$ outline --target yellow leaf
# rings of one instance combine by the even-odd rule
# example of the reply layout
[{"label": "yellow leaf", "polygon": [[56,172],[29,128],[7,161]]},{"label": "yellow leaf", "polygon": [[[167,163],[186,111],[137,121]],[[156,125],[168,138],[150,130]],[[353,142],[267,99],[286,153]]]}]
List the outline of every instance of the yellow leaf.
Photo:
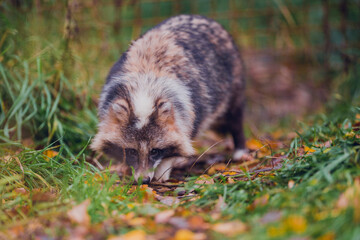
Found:
[{"label": "yellow leaf", "polygon": [[326,233],[323,235],[317,238],[317,240],[334,240],[335,238],[335,234],[333,232],[329,232],[327,233]]},{"label": "yellow leaf", "polygon": [[237,173],[239,172],[231,171],[225,171],[227,172],[223,172],[222,174],[227,176],[231,176],[239,174]]},{"label": "yellow leaf", "polygon": [[286,231],[286,230],[285,226],[281,224],[281,225],[277,227],[271,226],[268,228],[267,229],[267,235],[270,237],[280,237],[284,235],[285,235]]},{"label": "yellow leaf", "polygon": [[295,215],[290,215],[285,221],[286,226],[291,230],[294,232],[299,234],[305,232],[305,231],[307,227],[307,222],[305,218],[301,216]]},{"label": "yellow leaf", "polygon": [[142,230],[133,230],[119,237],[111,238],[107,239],[110,240],[145,240],[146,238],[146,233]]},{"label": "yellow leaf", "polygon": [[58,155],[58,152],[51,150],[47,150],[43,152],[43,156],[44,155],[48,158],[43,158],[47,161],[49,161],[49,158],[52,158]]},{"label": "yellow leaf", "polygon": [[195,234],[189,230],[185,229],[181,229],[177,231],[175,235],[175,240],[194,240],[195,238]]},{"label": "yellow leaf", "polygon": [[353,138],[355,136],[355,132],[353,131],[349,131],[351,132],[347,132],[345,135],[346,138]]},{"label": "yellow leaf", "polygon": [[213,175],[219,171],[224,171],[226,168],[226,164],[222,163],[218,163],[220,164],[216,164],[211,167],[208,171],[209,176],[210,175]]},{"label": "yellow leaf", "polygon": [[316,151],[315,149],[307,147],[308,146],[304,146],[304,150],[306,154],[312,153]]}]

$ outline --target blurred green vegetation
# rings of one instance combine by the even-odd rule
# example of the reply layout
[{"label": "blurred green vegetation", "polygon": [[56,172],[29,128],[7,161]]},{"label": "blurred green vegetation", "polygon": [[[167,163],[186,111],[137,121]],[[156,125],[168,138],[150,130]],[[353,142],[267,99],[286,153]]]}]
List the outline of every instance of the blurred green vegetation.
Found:
[{"label": "blurred green vegetation", "polygon": [[[1,111],[0,122],[2,138],[17,140],[32,136],[43,146],[59,138],[73,149],[81,150],[81,145],[95,133],[96,121],[95,104],[108,70],[130,43],[145,31],[170,16],[183,13],[201,14],[216,19],[227,28],[244,51],[249,50],[269,49],[277,54],[279,59],[290,54],[295,69],[305,65],[312,67],[304,70],[302,79],[311,79],[324,88],[330,88],[335,85],[334,90],[340,85],[335,82],[340,78],[344,80],[344,75],[358,63],[360,31],[357,22],[360,16],[359,2],[342,0],[332,1],[313,1],[299,0],[295,1],[277,0],[271,1],[253,0],[247,1],[225,0],[197,0],[171,1],[165,0],[123,1],[119,0],[109,1],[28,1],[15,0],[1,2],[0,29]],[[347,84],[346,99],[349,95],[358,96],[358,84],[355,80]]]}]

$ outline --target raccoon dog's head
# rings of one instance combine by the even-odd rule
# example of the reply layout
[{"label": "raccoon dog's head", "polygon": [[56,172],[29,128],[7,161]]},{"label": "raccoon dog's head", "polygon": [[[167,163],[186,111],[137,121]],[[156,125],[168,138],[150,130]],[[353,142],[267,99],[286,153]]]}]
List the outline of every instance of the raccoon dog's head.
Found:
[{"label": "raccoon dog's head", "polygon": [[[146,82],[138,88],[133,86],[118,85],[110,90],[115,97],[103,101],[103,104],[100,103],[100,120],[98,132],[91,145],[92,149],[101,151],[118,161],[124,161],[128,166],[133,168],[135,172],[134,176],[137,181],[141,176],[144,183],[153,180],[155,169],[161,162],[173,157],[181,156],[186,157],[194,153],[191,144],[189,134],[183,128],[181,118],[176,103],[170,96],[159,90],[150,88],[148,82]],[[109,106],[104,106],[106,101]],[[101,112],[105,107],[106,111]],[[169,89],[165,92],[169,94]]]}]

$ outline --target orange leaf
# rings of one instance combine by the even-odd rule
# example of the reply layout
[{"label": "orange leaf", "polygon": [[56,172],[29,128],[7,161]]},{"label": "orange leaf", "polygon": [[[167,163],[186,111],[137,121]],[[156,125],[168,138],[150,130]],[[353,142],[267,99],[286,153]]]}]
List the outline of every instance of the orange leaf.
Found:
[{"label": "orange leaf", "polygon": [[58,152],[51,150],[47,150],[43,152],[44,155],[50,158],[52,158],[58,155]]},{"label": "orange leaf", "polygon": [[142,230],[133,230],[123,235],[119,236],[113,236],[108,238],[108,240],[145,240],[146,238],[146,233]]},{"label": "orange leaf", "polygon": [[251,138],[247,140],[246,143],[246,147],[251,150],[256,150],[260,149],[265,145],[263,144],[258,140],[253,138]]},{"label": "orange leaf", "polygon": [[226,164],[222,163],[218,163],[220,164],[216,164],[211,167],[208,171],[209,176],[210,175],[214,175],[216,172],[220,171],[224,171],[226,168]]},{"label": "orange leaf", "polygon": [[296,233],[300,234],[304,232],[306,232],[305,231],[307,227],[307,222],[305,218],[301,216],[295,215],[291,215],[285,220],[285,224],[288,228],[289,229]]},{"label": "orange leaf", "polygon": [[194,240],[195,238],[195,234],[192,232],[188,230],[184,229],[181,229],[177,231],[175,235],[175,240]]}]

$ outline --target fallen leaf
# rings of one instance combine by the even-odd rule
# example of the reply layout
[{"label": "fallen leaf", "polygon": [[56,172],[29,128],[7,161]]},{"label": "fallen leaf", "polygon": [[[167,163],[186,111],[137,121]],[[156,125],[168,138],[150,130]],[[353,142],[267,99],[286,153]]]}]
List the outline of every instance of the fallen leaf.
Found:
[{"label": "fallen leaf", "polygon": [[279,225],[281,226],[271,226],[267,228],[267,234],[268,236],[273,238],[280,237],[284,236],[286,233],[286,227],[282,224]]},{"label": "fallen leaf", "polygon": [[205,230],[209,228],[209,224],[207,224],[201,216],[192,216],[188,219],[188,223],[191,230]]},{"label": "fallen leaf", "polygon": [[271,211],[267,213],[259,220],[261,222],[259,223],[266,224],[278,221],[281,219],[282,215],[283,214],[279,211]]},{"label": "fallen leaf", "polygon": [[213,211],[215,214],[215,212],[219,213],[228,206],[226,205],[228,204],[226,204],[222,195],[219,195],[219,197]]},{"label": "fallen leaf", "polygon": [[350,187],[346,189],[346,191],[341,194],[337,202],[336,206],[341,210],[350,207],[354,208],[354,219],[356,222],[360,222],[360,178],[356,178],[354,182],[353,186]]},{"label": "fallen leaf", "polygon": [[312,148],[305,146],[304,147],[305,154],[309,154],[315,152],[316,150]]},{"label": "fallen leaf", "polygon": [[209,176],[210,175],[213,175],[217,173],[217,172],[224,171],[226,168],[226,164],[224,163],[218,163],[220,164],[216,164],[211,167],[208,171]]},{"label": "fallen leaf", "polygon": [[235,221],[220,223],[218,223],[212,226],[211,228],[212,230],[223,234],[228,236],[232,236],[243,233],[247,230],[247,226],[243,222],[236,220]]},{"label": "fallen leaf", "polygon": [[179,229],[185,229],[189,228],[188,222],[183,218],[181,217],[172,217],[168,222],[175,227]]},{"label": "fallen leaf", "polygon": [[225,171],[227,172],[223,172],[222,175],[227,176],[232,176],[237,175],[240,173],[233,171]]},{"label": "fallen leaf", "polygon": [[331,232],[327,232],[329,233],[326,233],[323,235],[317,238],[317,240],[334,240],[335,238],[335,233]]},{"label": "fallen leaf", "polygon": [[180,203],[180,200],[175,197],[167,196],[164,197],[164,196],[157,195],[156,198],[158,200],[162,203],[169,206],[175,205]]},{"label": "fallen leaf", "polygon": [[24,195],[28,193],[26,189],[24,188],[17,188],[13,190],[14,192]]},{"label": "fallen leaf", "polygon": [[198,178],[195,182],[197,184],[214,184],[214,180],[208,175],[204,174],[205,175],[202,175],[199,177]]},{"label": "fallen leaf", "polygon": [[247,140],[246,143],[246,147],[251,150],[256,150],[263,149],[261,148],[265,145],[263,144],[258,140],[253,138],[251,138]]},{"label": "fallen leaf", "polygon": [[88,226],[90,223],[90,217],[87,211],[87,209],[90,204],[90,199],[88,199],[77,205],[72,208],[72,209],[67,212],[67,214],[70,220],[76,223],[86,225],[84,226]]},{"label": "fallen leaf", "polygon": [[155,215],[155,222],[158,223],[167,223],[170,218],[174,215],[175,211],[173,210],[167,210],[160,212]]},{"label": "fallen leaf", "polygon": [[288,188],[290,189],[294,187],[295,183],[293,180],[290,180],[288,183]]},{"label": "fallen leaf", "polygon": [[46,150],[43,152],[43,156],[44,155],[47,157],[49,157],[44,159],[48,161],[49,159],[47,158],[52,158],[58,155],[58,152],[57,152],[53,150]]},{"label": "fallen leaf", "polygon": [[253,210],[257,207],[265,206],[268,202],[269,196],[269,194],[266,194],[260,197],[255,199],[253,203],[248,207],[249,210]]},{"label": "fallen leaf", "polygon": [[307,222],[305,218],[301,216],[297,215],[291,215],[285,219],[285,224],[287,227],[289,229],[296,233],[300,234],[304,232],[306,232],[305,231],[307,227]]},{"label": "fallen leaf", "polygon": [[175,240],[194,240],[195,238],[195,234],[189,230],[183,229],[181,229],[177,231],[175,235]]},{"label": "fallen leaf", "polygon": [[55,193],[49,192],[41,192],[41,190],[39,189],[35,189],[33,190],[32,201],[35,202],[45,202],[55,200],[57,197]]},{"label": "fallen leaf", "polygon": [[128,223],[129,225],[134,227],[139,226],[144,226],[146,223],[146,218],[136,217],[137,218],[133,218],[128,221]]},{"label": "fallen leaf", "polygon": [[129,232],[120,236],[117,236],[109,237],[108,240],[145,240],[146,238],[146,233],[142,230],[133,230]]}]

